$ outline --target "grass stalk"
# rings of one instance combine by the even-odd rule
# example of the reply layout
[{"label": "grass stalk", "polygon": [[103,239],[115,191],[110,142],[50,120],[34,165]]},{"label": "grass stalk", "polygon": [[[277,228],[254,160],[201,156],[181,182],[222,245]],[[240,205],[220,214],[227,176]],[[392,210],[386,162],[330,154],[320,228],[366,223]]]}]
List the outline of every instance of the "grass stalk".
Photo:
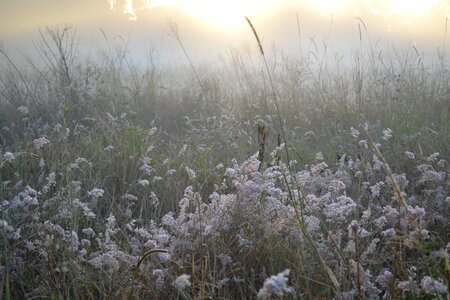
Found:
[{"label": "grass stalk", "polygon": [[396,179],[389,165],[379,149],[376,145],[366,128],[364,128],[364,131],[369,141],[370,145],[372,149],[375,153],[377,157],[377,158],[381,160],[388,174],[388,175],[392,182],[395,191],[397,196],[397,202],[398,200],[400,206],[406,206],[407,203],[404,197],[397,180]]},{"label": "grass stalk", "polygon": [[201,80],[199,75],[187,51],[183,43],[179,34],[178,28],[176,24],[170,21],[169,25],[172,36],[173,36],[182,50],[185,56],[194,75],[198,83],[205,101],[208,102],[208,98]]},{"label": "grass stalk", "polygon": [[[253,33],[261,54],[269,80],[273,99],[276,110],[277,116],[284,145],[287,163],[287,169],[292,180],[290,183],[287,177],[286,172],[282,172],[283,176],[288,192],[290,201],[293,206],[297,216],[298,221],[298,227],[300,231],[314,250],[318,258],[320,263],[326,272],[333,285],[333,289],[339,298],[342,298],[339,282],[330,267],[326,263],[320,254],[313,239],[305,227],[303,204],[301,196],[297,202],[294,196],[291,187],[292,184],[296,185],[295,178],[293,175],[290,164],[290,157],[287,136],[285,131],[281,114],[271,74],[265,54],[260,40],[257,31],[248,17],[245,18]],[[299,191],[299,197],[300,195],[299,187],[296,189]],[[298,206],[297,204],[300,204],[300,211]]]}]

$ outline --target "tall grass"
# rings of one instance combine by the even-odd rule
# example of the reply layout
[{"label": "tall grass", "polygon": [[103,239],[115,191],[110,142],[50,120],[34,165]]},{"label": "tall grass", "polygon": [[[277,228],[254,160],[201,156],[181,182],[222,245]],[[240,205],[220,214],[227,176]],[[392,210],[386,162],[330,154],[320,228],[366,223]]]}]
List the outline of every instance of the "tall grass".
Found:
[{"label": "tall grass", "polygon": [[[79,58],[76,49],[76,36],[69,26],[43,32],[37,48],[46,66],[40,67],[30,59],[22,67],[1,49],[0,80],[0,174],[2,277],[0,291],[5,298],[61,297],[70,298],[217,298],[226,299],[283,297],[290,298],[444,298],[449,296],[449,213],[450,77],[444,55],[437,56],[435,65],[427,66],[417,49],[382,51],[364,43],[363,34],[351,67],[324,60],[327,49],[316,48],[314,56],[294,58],[274,53],[275,62],[267,58],[261,41],[256,42],[264,60],[255,60],[249,49],[231,50],[221,65],[198,66],[190,62],[189,69],[172,70],[159,67],[155,60],[145,67],[133,65],[125,46],[112,45],[93,59]],[[257,31],[248,19],[257,40]]]}]

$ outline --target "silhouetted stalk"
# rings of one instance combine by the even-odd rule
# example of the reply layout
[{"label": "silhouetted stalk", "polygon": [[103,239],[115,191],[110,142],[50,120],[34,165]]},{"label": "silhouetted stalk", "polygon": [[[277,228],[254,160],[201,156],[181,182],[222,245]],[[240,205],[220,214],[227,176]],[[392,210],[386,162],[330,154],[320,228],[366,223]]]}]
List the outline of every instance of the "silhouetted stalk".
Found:
[{"label": "silhouetted stalk", "polygon": [[[266,70],[268,76],[274,103],[276,110],[282,137],[284,142],[284,146],[287,162],[287,167],[291,179],[290,183],[285,172],[282,173],[288,192],[290,201],[294,208],[299,224],[299,230],[314,250],[318,258],[320,263],[325,270],[333,285],[334,290],[340,300],[343,297],[340,291],[340,286],[338,281],[332,270],[328,267],[326,263],[323,259],[318,250],[313,239],[307,230],[306,231],[304,216],[303,203],[300,199],[304,196],[298,187],[297,188],[299,198],[298,203],[295,199],[291,188],[291,184],[295,184],[295,177],[293,176],[290,164],[290,159],[289,150],[287,142],[287,138],[282,119],[273,82],[263,48],[256,30],[249,18],[245,17],[246,20],[251,28],[257,42]],[[297,204],[299,204],[299,208]]]},{"label": "silhouetted stalk", "polygon": [[[271,89],[272,96],[276,110],[282,137],[284,144],[285,154],[286,152],[287,167],[292,179],[293,178],[290,166],[290,158],[286,135],[283,124],[283,119],[282,119],[272,78],[264,51],[258,35],[256,30],[249,18],[245,17],[246,20],[251,28],[256,40],[265,66],[269,81]],[[283,175],[288,191],[290,199],[294,200],[294,196],[287,178],[283,172]],[[304,226],[303,205],[302,200],[301,202],[299,198],[300,210],[299,214],[302,226]],[[292,201],[296,210],[297,211],[298,209],[296,201]]]}]

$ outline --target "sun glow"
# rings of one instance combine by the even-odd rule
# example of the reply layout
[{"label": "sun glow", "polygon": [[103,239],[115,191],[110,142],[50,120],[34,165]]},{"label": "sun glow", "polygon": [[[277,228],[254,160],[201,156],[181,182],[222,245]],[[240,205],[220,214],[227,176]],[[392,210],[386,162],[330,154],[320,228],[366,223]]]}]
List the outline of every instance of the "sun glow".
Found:
[{"label": "sun glow", "polygon": [[111,9],[116,10],[121,10],[133,20],[137,19],[139,13],[145,10],[151,10],[161,8],[175,8],[211,26],[230,29],[245,23],[243,17],[248,16],[252,17],[269,12],[282,3],[296,3],[302,6],[305,4],[322,15],[344,15],[349,12],[362,11],[366,11],[374,15],[388,18],[395,17],[418,18],[432,11],[448,11],[450,14],[450,6],[446,0],[107,0]]},{"label": "sun glow", "polygon": [[167,8],[176,7],[196,18],[211,25],[224,28],[236,26],[244,22],[244,16],[248,15],[253,16],[253,15],[265,12],[275,5],[276,0],[187,0],[112,0],[107,0],[111,9],[115,10],[120,9],[132,20],[137,20],[137,12],[146,9]]},{"label": "sun glow", "polygon": [[321,9],[335,9],[339,7],[343,7],[346,3],[345,2],[347,1],[343,0],[318,0],[320,1],[316,1],[315,4],[316,5]]},{"label": "sun glow", "polygon": [[432,7],[440,2],[439,0],[430,0],[426,1],[420,0],[394,0],[392,4],[394,10],[395,10],[400,13],[413,14],[417,16],[421,16],[422,15],[431,9]]},{"label": "sun glow", "polygon": [[265,0],[229,0],[225,1],[221,0],[193,0],[189,1],[183,1],[182,5],[185,10],[194,16],[199,18],[208,23],[220,27],[232,27],[244,23],[244,16],[248,15],[252,16],[259,13],[266,11],[273,5],[275,1]]},{"label": "sun glow", "polygon": [[[434,8],[440,9],[441,8],[445,9],[445,0],[388,0],[380,1],[375,2],[370,5],[372,12],[377,15],[388,17],[397,15],[400,16],[421,17],[422,16],[430,11]],[[365,1],[370,2],[369,0]]]}]

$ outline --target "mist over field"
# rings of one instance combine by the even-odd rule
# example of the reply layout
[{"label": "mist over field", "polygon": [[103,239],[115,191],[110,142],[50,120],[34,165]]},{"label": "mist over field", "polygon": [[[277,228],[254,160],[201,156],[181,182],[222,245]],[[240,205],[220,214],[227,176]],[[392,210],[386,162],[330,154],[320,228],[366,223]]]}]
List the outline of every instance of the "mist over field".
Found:
[{"label": "mist over field", "polygon": [[185,59],[178,45],[169,34],[169,23],[176,23],[192,59],[197,62],[216,60],[221,55],[227,55],[229,48],[253,47],[253,40],[243,16],[247,14],[257,26],[264,44],[271,51],[273,46],[296,58],[301,50],[304,56],[313,49],[312,40],[322,49],[323,43],[327,43],[330,60],[337,54],[349,60],[355,50],[359,49],[359,32],[356,18],[360,18],[366,24],[368,37],[373,45],[383,50],[393,47],[401,50],[415,46],[420,53],[435,55],[438,48],[442,48],[446,17],[450,15],[450,4],[444,0],[415,1],[397,0],[383,1],[323,0],[319,1],[299,0],[230,1],[226,2],[220,1],[188,0],[138,1],[77,1],[38,1],[20,0],[4,2],[0,14],[0,40],[11,53],[19,59],[23,58],[20,53],[35,57],[33,42],[39,39],[38,29],[70,23],[77,31],[78,49],[83,56],[96,54],[98,50],[118,44],[126,46],[134,62],[146,60],[150,51],[154,52],[159,63],[173,65],[186,64]]},{"label": "mist over field", "polygon": [[443,0],[399,0],[243,1],[181,0],[37,1],[22,0],[0,2],[0,299],[66,298],[81,299],[448,299],[450,295],[450,71],[449,30],[450,2]]}]

